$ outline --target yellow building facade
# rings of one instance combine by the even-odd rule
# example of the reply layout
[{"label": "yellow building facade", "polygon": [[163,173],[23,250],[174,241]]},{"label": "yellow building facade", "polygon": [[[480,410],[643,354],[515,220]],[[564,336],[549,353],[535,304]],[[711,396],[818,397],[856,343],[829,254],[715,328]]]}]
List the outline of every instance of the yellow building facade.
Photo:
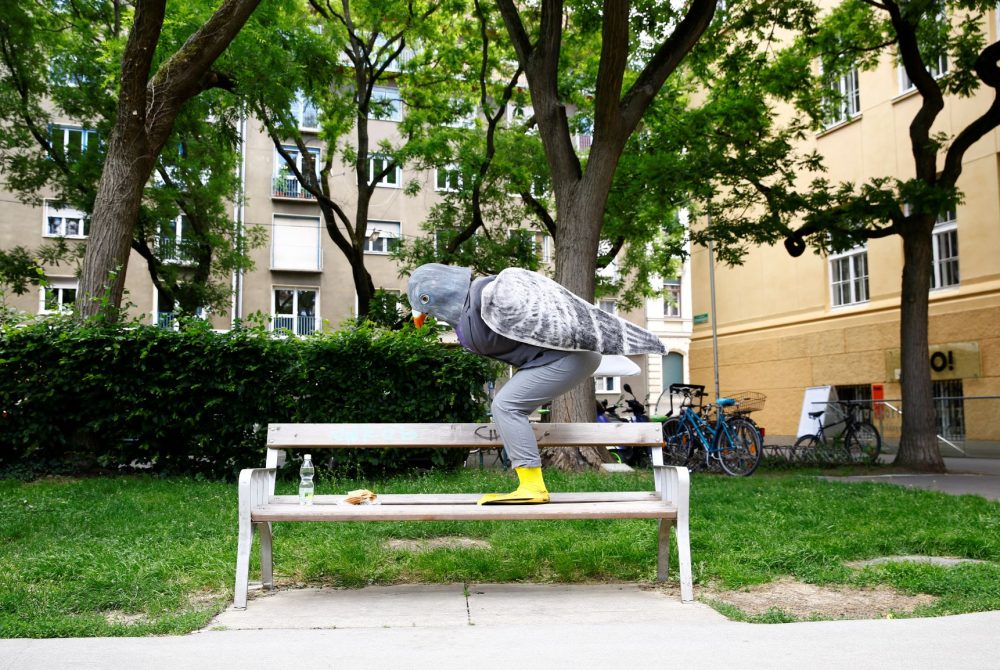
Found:
[{"label": "yellow building facade", "polygon": [[[900,297],[903,257],[900,237],[873,240],[845,254],[817,254],[810,252],[792,259],[782,246],[752,248],[741,267],[715,266],[715,324],[717,333],[719,389],[725,394],[749,389],[767,394],[767,408],[755,416],[767,431],[769,444],[798,435],[806,388],[832,385],[843,399],[885,398],[889,405],[878,409],[889,447],[898,424],[899,397]],[[1000,371],[1000,132],[993,130],[966,152],[958,185],[964,197],[955,211],[941,216],[935,232],[933,288],[930,293],[929,348],[936,397],[954,398],[939,402],[938,425],[946,444],[971,455],[986,450],[1000,456],[1000,397]],[[841,122],[811,137],[802,150],[816,149],[824,158],[829,181],[862,183],[876,177],[912,178],[915,173],[907,129],[922,100],[888,57],[878,69],[858,73],[847,85],[850,108]],[[713,343],[708,249],[691,249],[694,324],[690,357],[691,382],[714,386]],[[968,99],[948,98],[932,132],[954,135],[988,108],[994,93],[989,88]],[[987,39],[997,40],[998,17],[993,12],[985,18]]]}]

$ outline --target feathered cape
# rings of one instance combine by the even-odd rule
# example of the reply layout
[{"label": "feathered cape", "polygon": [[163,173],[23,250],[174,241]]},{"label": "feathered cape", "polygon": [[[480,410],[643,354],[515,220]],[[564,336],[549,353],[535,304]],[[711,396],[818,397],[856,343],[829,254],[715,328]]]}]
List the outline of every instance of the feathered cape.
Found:
[{"label": "feathered cape", "polygon": [[655,334],[621,318],[606,312],[580,298],[559,284],[537,273],[517,268],[509,268],[499,273],[496,279],[483,289],[481,315],[488,326],[496,332],[513,340],[551,349],[596,351],[605,354],[633,355],[665,352],[665,348]]}]

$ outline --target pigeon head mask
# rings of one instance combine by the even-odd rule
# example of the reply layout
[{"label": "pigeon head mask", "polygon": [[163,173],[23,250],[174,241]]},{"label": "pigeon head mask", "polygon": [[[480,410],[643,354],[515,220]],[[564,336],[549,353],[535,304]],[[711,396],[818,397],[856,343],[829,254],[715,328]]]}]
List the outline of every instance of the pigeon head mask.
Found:
[{"label": "pigeon head mask", "polygon": [[414,321],[418,326],[422,325],[424,316],[430,315],[453,326],[457,324],[470,289],[472,273],[470,269],[431,263],[423,265],[414,270],[408,281],[407,290],[408,298],[414,313]]}]

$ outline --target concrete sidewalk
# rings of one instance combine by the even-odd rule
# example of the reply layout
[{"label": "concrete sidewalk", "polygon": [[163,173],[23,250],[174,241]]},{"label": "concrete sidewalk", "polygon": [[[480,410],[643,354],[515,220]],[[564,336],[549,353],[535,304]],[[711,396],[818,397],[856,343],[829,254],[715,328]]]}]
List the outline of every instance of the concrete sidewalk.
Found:
[{"label": "concrete sidewalk", "polygon": [[314,589],[281,592],[252,599],[246,611],[227,610],[205,631],[186,636],[142,638],[89,638],[38,640],[0,640],[0,670],[67,668],[135,669],[268,668],[461,669],[561,668],[615,670],[622,668],[844,668],[923,668],[976,669],[1000,667],[1000,612],[922,619],[815,622],[773,625],[733,623],[702,603],[681,604],[677,596],[631,585],[451,585],[374,587],[356,590]]},{"label": "concrete sidewalk", "polygon": [[942,474],[893,474],[838,477],[826,477],[831,481],[864,482],[879,482],[937,491],[955,495],[979,495],[991,500],[1000,501],[1000,459],[968,458],[944,458],[947,472]]}]

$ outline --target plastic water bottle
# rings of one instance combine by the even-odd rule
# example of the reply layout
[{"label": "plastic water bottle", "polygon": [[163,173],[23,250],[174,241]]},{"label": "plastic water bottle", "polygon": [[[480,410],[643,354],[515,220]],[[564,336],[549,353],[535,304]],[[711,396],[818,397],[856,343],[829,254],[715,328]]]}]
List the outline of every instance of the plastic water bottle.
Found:
[{"label": "plastic water bottle", "polygon": [[299,505],[312,505],[314,497],[314,467],[311,459],[311,455],[306,454],[300,470],[299,499]]}]

